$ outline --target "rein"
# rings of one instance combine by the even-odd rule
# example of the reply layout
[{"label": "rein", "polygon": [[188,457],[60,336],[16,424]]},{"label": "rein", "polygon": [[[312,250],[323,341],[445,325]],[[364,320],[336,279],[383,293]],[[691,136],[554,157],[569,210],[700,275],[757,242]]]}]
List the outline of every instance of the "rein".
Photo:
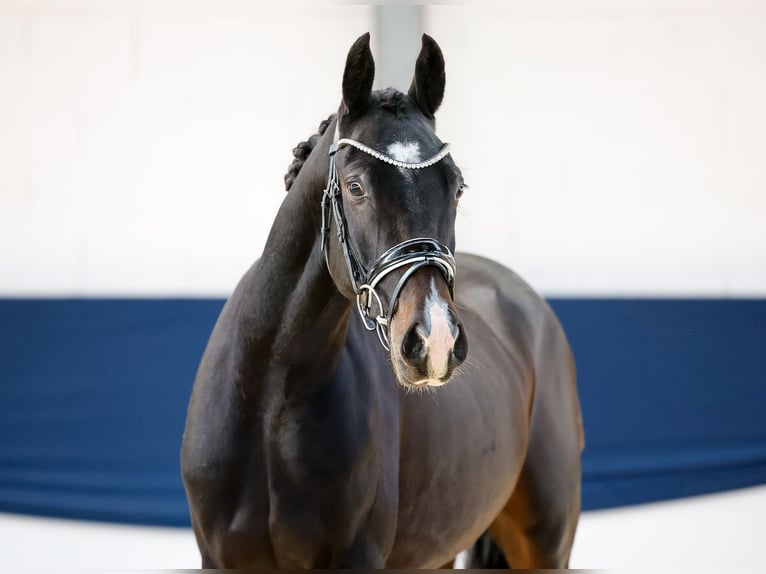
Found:
[{"label": "rein", "polygon": [[[357,309],[365,329],[376,332],[383,347],[389,351],[389,327],[401,292],[407,280],[419,269],[426,266],[435,266],[441,270],[448,284],[450,295],[454,298],[454,287],[456,268],[454,255],[448,247],[431,238],[415,238],[406,240],[393,246],[376,259],[368,271],[360,263],[350,243],[336,165],[336,153],[343,145],[351,146],[379,160],[396,167],[415,170],[429,167],[441,161],[449,152],[449,144],[444,144],[436,155],[422,162],[412,163],[397,160],[352,139],[339,138],[339,129],[336,121],[335,135],[329,152],[330,160],[327,186],[323,193],[322,202],[321,247],[329,270],[328,251],[327,247],[330,228],[330,214],[331,210],[337,229],[337,234],[344,256],[356,299]],[[385,312],[381,298],[376,289],[382,279],[394,271],[409,266],[397,283],[391,297],[388,312]],[[373,302],[377,308],[377,314],[373,314]]]}]

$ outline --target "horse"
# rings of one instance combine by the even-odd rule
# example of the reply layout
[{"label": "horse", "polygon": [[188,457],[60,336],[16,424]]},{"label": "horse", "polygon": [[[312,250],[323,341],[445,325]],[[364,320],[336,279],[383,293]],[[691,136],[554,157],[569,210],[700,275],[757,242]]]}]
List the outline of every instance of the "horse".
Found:
[{"label": "horse", "polygon": [[479,540],[513,568],[567,568],[580,511],[582,428],[573,357],[561,325],[547,303],[514,272],[482,256],[455,253],[455,211],[467,186],[448,148],[435,134],[435,114],[443,99],[445,84],[444,57],[435,40],[424,34],[412,82],[406,94],[391,88],[373,91],[374,63],[367,33],[350,47],[343,72],[341,105],[312,138],[299,145],[286,180],[288,192],[279,209],[259,260],[246,272],[221,311],[199,366],[190,400],[181,453],[181,469],[203,568],[450,568],[456,555]]}]

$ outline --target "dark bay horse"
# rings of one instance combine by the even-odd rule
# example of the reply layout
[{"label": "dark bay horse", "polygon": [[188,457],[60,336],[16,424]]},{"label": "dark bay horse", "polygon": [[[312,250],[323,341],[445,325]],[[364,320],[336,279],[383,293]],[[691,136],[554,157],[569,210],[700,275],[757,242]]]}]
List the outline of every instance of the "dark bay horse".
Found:
[{"label": "dark bay horse", "polygon": [[372,92],[374,66],[367,34],[358,39],[349,52],[343,77],[341,107],[310,141],[296,148],[296,159],[286,179],[289,191],[274,221],[261,258],[247,271],[223,309],[200,364],[190,403],[181,456],[182,470],[203,568],[432,568],[450,564],[456,555],[479,539],[493,541],[512,567],[566,567],[580,511],[580,458],[583,436],[572,355],[562,328],[547,303],[514,273],[489,259],[454,253],[456,208],[466,185],[447,148],[435,134],[434,115],[442,101],[445,82],[443,55],[435,42],[425,35],[408,94],[391,89]]}]

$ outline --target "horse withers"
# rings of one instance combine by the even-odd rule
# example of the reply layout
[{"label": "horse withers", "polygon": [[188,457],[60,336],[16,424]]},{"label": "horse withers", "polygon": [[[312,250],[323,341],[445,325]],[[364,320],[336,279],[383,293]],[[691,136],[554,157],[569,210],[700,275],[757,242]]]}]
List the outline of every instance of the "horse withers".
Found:
[{"label": "horse withers", "polygon": [[353,44],[346,61],[339,112],[321,125],[319,134],[295,148],[296,158],[286,179],[289,191],[279,210],[260,258],[245,274],[221,312],[201,362],[191,398],[181,454],[182,471],[203,568],[433,568],[451,564],[456,555],[482,538],[514,567],[567,567],[580,509],[580,459],[583,437],[572,355],[559,321],[544,300],[510,270],[488,259],[454,252],[456,210],[465,186],[460,170],[435,132],[434,116],[443,98],[445,79],[443,55],[435,42],[425,34],[411,86],[406,94],[393,90],[372,91],[374,66],[367,33]]}]

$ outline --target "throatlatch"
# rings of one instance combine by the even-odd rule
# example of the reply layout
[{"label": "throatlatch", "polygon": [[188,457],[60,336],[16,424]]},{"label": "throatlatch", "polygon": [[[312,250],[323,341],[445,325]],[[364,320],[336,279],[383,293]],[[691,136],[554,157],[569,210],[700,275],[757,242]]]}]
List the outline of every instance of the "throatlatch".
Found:
[{"label": "throatlatch", "polygon": [[[369,271],[362,266],[355,254],[349,240],[346,218],[344,212],[335,158],[336,153],[341,146],[349,145],[379,160],[396,167],[416,170],[432,166],[442,160],[449,152],[449,144],[444,144],[438,153],[425,161],[416,163],[403,162],[390,157],[359,142],[346,138],[339,139],[339,128],[336,120],[335,136],[330,149],[328,181],[322,200],[321,248],[329,269],[327,244],[330,230],[330,213],[331,209],[336,224],[338,239],[341,245],[349,274],[356,297],[357,309],[363,324],[370,331],[375,330],[383,347],[389,351],[389,327],[402,289],[407,280],[420,268],[426,266],[437,266],[444,275],[453,299],[456,268],[454,255],[448,247],[431,238],[415,238],[404,241],[390,248],[377,258]],[[384,307],[376,288],[384,277],[396,270],[409,266],[397,283],[391,297],[388,312],[384,312]],[[377,306],[377,314],[373,314],[373,304]]]}]

